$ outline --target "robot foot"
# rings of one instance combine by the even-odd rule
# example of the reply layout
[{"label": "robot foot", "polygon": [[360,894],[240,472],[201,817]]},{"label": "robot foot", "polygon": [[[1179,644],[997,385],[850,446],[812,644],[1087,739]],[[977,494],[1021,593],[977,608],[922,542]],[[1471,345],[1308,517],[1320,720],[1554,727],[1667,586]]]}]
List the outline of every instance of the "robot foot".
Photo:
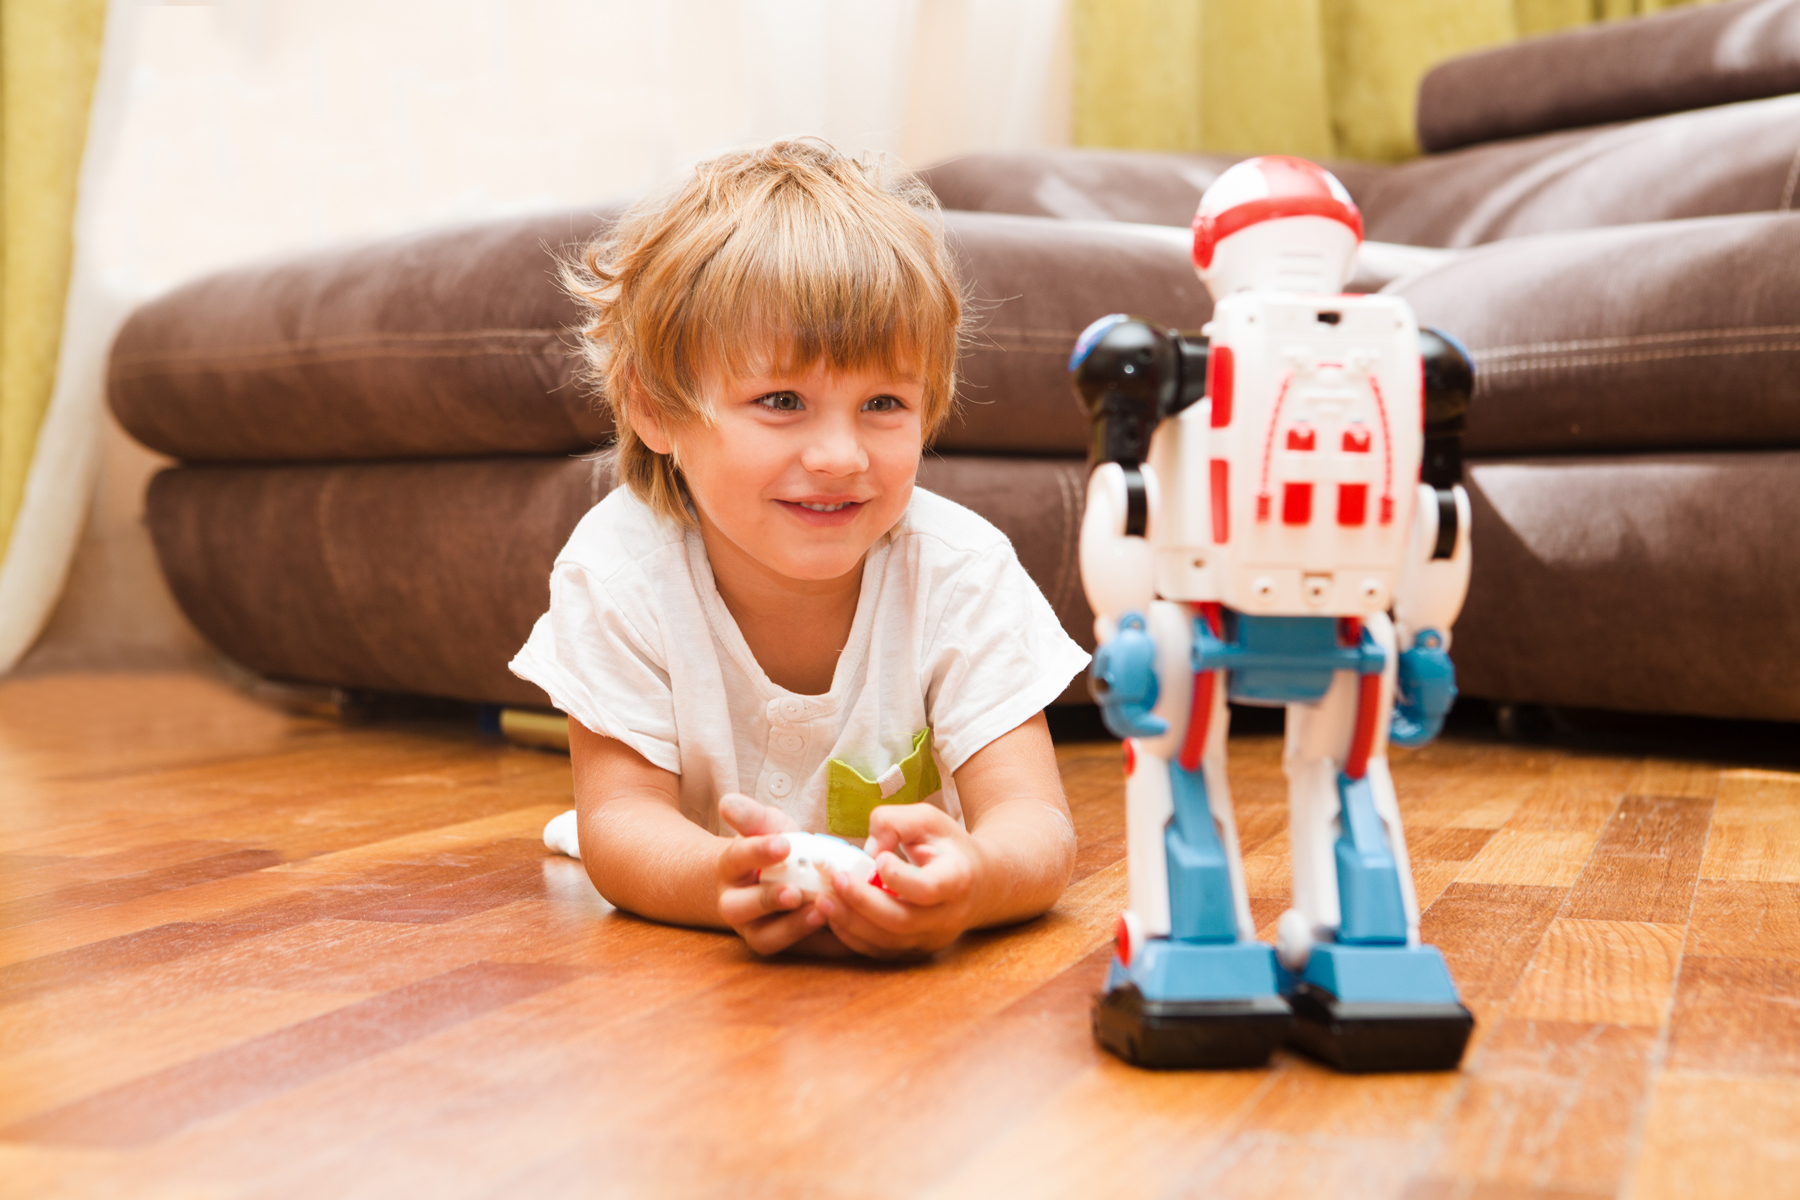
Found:
[{"label": "robot foot", "polygon": [[1454,1070],[1459,1064],[1473,1027],[1473,1015],[1462,1005],[1440,952],[1433,946],[1371,946],[1324,944],[1315,946],[1300,976],[1286,975],[1283,989],[1296,1017],[1288,1044],[1340,1070],[1353,1073]]},{"label": "robot foot", "polygon": [[1311,984],[1302,984],[1289,998],[1295,1018],[1287,1044],[1339,1070],[1354,1073],[1436,1071],[1457,1069],[1474,1025],[1472,1013],[1459,1002],[1441,1003],[1346,1002]]},{"label": "robot foot", "polygon": [[1095,998],[1092,1013],[1094,1035],[1101,1045],[1129,1063],[1148,1068],[1247,1068],[1265,1065],[1274,1049],[1291,1035],[1292,1018],[1287,1002],[1275,994],[1235,1000],[1160,1001],[1147,999],[1134,983],[1123,983]]}]

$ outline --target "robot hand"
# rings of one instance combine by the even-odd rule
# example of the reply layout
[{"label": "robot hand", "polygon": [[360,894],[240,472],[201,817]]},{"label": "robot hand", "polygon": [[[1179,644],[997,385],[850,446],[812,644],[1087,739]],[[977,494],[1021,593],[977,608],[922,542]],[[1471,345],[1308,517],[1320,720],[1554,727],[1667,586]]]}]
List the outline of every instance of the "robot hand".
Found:
[{"label": "robot hand", "polygon": [[1106,727],[1117,737],[1155,737],[1167,732],[1168,723],[1150,712],[1158,700],[1159,688],[1156,673],[1156,647],[1146,628],[1145,619],[1141,613],[1131,612],[1122,616],[1116,636],[1096,650],[1090,673],[1090,689],[1101,710]]},{"label": "robot hand", "polygon": [[1438,735],[1456,695],[1454,666],[1442,645],[1442,638],[1435,631],[1427,630],[1419,634],[1412,648],[1398,655],[1397,697],[1390,724],[1390,741],[1405,747],[1416,747],[1428,743]]}]

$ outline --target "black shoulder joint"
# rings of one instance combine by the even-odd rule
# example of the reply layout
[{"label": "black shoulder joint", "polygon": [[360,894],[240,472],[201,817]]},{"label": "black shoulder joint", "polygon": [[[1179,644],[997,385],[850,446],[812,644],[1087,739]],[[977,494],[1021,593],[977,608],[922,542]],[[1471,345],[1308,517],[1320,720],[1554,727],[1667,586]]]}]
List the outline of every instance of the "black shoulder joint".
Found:
[{"label": "black shoulder joint", "polygon": [[1475,383],[1475,370],[1472,357],[1455,338],[1437,329],[1423,329],[1419,335],[1423,362],[1425,448],[1420,479],[1435,488],[1449,488],[1462,480],[1462,441],[1471,407]]}]

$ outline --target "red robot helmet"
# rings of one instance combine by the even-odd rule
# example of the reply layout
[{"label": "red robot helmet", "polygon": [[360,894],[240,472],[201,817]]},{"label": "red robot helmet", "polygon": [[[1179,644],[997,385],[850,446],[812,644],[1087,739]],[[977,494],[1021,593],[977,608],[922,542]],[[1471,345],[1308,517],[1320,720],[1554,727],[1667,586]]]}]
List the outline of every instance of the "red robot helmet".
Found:
[{"label": "red robot helmet", "polygon": [[1363,236],[1360,212],[1341,182],[1324,168],[1298,157],[1276,155],[1246,159],[1227,170],[1205,191],[1192,225],[1194,235],[1192,257],[1197,270],[1210,269],[1217,244],[1238,231],[1272,220],[1293,217],[1320,217],[1341,223],[1351,231],[1358,243]]}]

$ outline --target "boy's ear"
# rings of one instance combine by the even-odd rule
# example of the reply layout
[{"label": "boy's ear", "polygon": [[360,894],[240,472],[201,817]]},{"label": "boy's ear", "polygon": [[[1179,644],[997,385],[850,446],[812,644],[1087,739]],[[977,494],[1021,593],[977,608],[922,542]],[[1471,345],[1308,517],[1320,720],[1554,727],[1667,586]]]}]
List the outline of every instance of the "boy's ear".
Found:
[{"label": "boy's ear", "polygon": [[625,416],[634,433],[647,448],[658,455],[669,455],[672,450],[672,443],[661,414],[651,405],[645,402],[634,385],[630,391]]}]

